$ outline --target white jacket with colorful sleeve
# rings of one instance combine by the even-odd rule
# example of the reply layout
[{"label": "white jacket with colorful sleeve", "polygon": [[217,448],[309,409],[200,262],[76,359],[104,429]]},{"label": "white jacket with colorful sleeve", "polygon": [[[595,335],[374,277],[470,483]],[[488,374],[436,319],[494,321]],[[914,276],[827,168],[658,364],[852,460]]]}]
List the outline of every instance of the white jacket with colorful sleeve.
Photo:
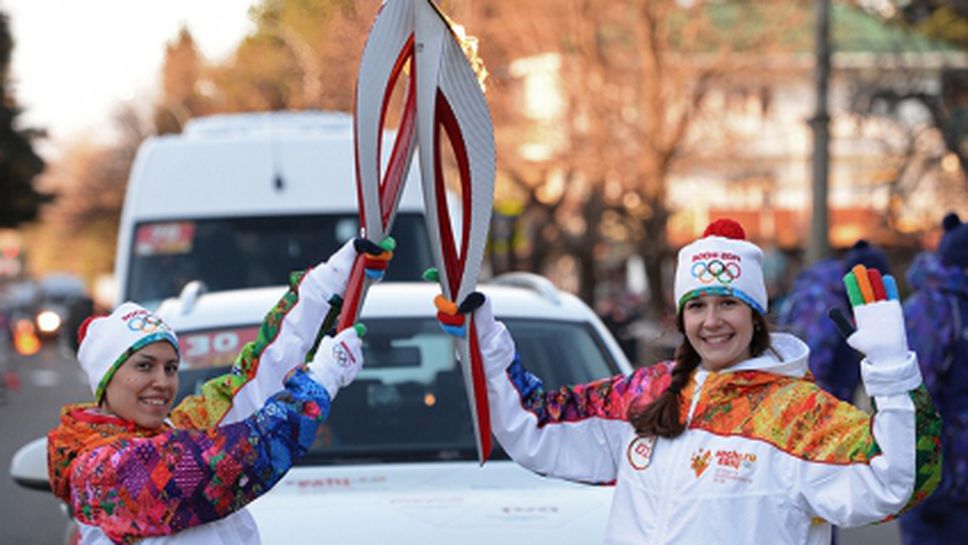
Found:
[{"label": "white jacket with colorful sleeve", "polygon": [[722,372],[695,371],[682,393],[681,417],[686,421],[686,432],[674,439],[639,437],[626,417],[630,408],[647,405],[669,386],[674,362],[665,362],[594,383],[545,391],[540,380],[526,371],[516,356],[513,341],[503,324],[498,323],[481,337],[494,435],[515,461],[539,474],[588,483],[616,485],[605,540],[606,544],[829,544],[831,525],[859,526],[889,519],[929,495],[940,480],[940,421],[921,382],[913,352],[902,366],[882,368],[863,362],[863,378],[877,408],[873,417],[819,389],[807,373],[807,346],[793,336],[774,333],[771,344],[779,357],[770,354],[750,359]]},{"label": "white jacket with colorful sleeve", "polygon": [[[260,328],[257,339],[243,348],[230,372],[207,382],[199,395],[186,398],[170,413],[170,423],[175,430],[203,430],[240,423],[264,407],[271,398],[285,388],[284,381],[291,371],[307,361],[322,332],[334,325],[339,311],[343,287],[333,280],[334,274],[322,264],[292,277],[289,290],[267,314]],[[258,545],[260,541],[256,522],[244,507],[222,518],[167,535],[144,538],[138,542],[142,545]],[[82,543],[86,545],[112,545],[112,541],[100,527],[78,523]],[[179,475],[173,474],[170,479],[177,479]]]}]

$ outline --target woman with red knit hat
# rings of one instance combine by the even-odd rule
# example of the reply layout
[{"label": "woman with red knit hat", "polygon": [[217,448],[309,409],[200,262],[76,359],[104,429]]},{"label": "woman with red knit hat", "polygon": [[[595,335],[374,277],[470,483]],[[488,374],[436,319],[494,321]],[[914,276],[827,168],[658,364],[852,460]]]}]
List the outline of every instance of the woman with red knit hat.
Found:
[{"label": "woman with red knit hat", "polygon": [[807,345],[792,335],[770,332],[765,318],[768,304],[762,269],[762,250],[746,240],[742,227],[732,220],[718,220],[700,238],[679,250],[674,289],[678,327],[685,337],[673,360],[637,369],[634,373],[546,392],[540,379],[527,371],[504,324],[494,320],[488,300],[473,312],[487,377],[491,422],[495,436],[514,461],[542,475],[589,483],[616,484],[605,540],[609,544],[829,544],[832,525],[857,526],[888,519],[929,495],[939,480],[939,420],[921,380],[915,355],[907,349],[903,319],[892,278],[859,267],[845,277],[857,326],[847,341],[866,356],[862,364],[863,382],[878,407],[873,417],[823,391],[809,378]]},{"label": "woman with red knit hat", "polygon": [[87,376],[94,402],[69,405],[62,410],[60,425],[48,434],[48,469],[53,492],[69,505],[85,545],[137,542],[146,545],[258,545],[260,534],[244,506],[271,489],[310,447],[337,391],[351,382],[363,364],[359,328],[349,328],[316,344],[319,333],[334,323],[357,251],[351,240],[325,262],[294,278],[291,288],[267,315],[256,339],[242,350],[231,372],[205,383],[199,396],[190,397],[171,409],[178,387],[179,343],[172,329],[155,314],[133,302],[125,302],[107,316],[90,319],[82,327],[78,359]]}]

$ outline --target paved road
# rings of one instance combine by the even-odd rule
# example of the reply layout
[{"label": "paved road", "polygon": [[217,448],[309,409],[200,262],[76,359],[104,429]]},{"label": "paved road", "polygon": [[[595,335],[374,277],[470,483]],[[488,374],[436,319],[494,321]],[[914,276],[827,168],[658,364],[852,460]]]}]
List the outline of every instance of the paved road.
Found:
[{"label": "paved road", "polygon": [[9,476],[11,458],[19,447],[43,435],[56,424],[61,404],[90,399],[90,392],[76,362],[56,346],[45,346],[38,354],[28,357],[11,357],[11,367],[20,377],[20,391],[7,392],[5,404],[0,404],[0,429],[4,433],[0,444],[0,469],[4,473],[0,478],[0,543],[7,545],[54,545],[62,542],[66,519],[60,509],[60,503],[49,493],[20,488]]},{"label": "paved road", "polygon": [[[21,379],[20,391],[8,393],[6,404],[0,404],[0,428],[3,432],[3,438],[0,442],[0,468],[5,473],[0,478],[0,545],[56,545],[63,542],[63,533],[66,520],[60,510],[59,503],[50,493],[22,489],[9,478],[10,461],[17,449],[27,442],[43,435],[56,424],[60,406],[66,403],[89,400],[90,392],[75,360],[63,350],[55,346],[46,346],[37,356],[12,358],[12,367]],[[896,525],[889,524],[844,531],[838,545],[900,545]]]}]

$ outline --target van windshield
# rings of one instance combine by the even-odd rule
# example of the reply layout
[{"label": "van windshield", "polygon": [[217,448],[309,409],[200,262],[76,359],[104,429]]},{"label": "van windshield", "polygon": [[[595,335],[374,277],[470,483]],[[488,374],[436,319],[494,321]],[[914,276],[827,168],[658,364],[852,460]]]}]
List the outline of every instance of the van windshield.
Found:
[{"label": "van windshield", "polygon": [[[201,220],[171,220],[139,223],[136,229],[131,251],[132,263],[122,299],[138,301],[148,307],[155,307],[165,298],[177,296],[185,285],[192,280],[202,280],[209,292],[287,284],[291,272],[303,270],[324,260],[358,232],[359,221],[356,213],[275,217],[220,218]],[[422,273],[433,264],[422,214],[400,212],[396,218],[392,233],[402,251],[395,255],[385,279],[393,281],[419,281]]]}]

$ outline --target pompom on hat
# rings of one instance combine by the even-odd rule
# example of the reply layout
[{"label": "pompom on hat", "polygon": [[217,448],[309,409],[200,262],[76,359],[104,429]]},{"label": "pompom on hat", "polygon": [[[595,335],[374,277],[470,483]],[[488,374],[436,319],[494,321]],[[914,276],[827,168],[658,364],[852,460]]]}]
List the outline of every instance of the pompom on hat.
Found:
[{"label": "pompom on hat", "polygon": [[177,337],[170,327],[155,314],[133,302],[125,302],[107,316],[92,316],[85,320],[78,329],[79,348],[77,356],[81,366],[86,374],[96,403],[100,403],[107,385],[119,367],[134,353],[152,343],[162,341],[169,342],[178,354],[179,346]]},{"label": "pompom on hat", "polygon": [[711,223],[706,229],[701,238],[683,247],[679,252],[674,287],[677,314],[686,301],[704,295],[733,296],[739,298],[761,314],[765,315],[768,308],[768,298],[763,273],[763,252],[759,247],[746,240],[745,229],[733,219],[720,219]]},{"label": "pompom on hat", "polygon": [[890,268],[888,260],[885,254],[878,248],[869,244],[865,239],[860,239],[847,251],[843,258],[844,272],[848,272],[855,266],[859,264],[863,265],[868,269],[876,269],[883,274],[890,274]]},{"label": "pompom on hat", "polygon": [[959,217],[956,213],[952,212],[945,216],[942,222],[944,233],[938,248],[938,253],[942,262],[946,265],[950,265],[964,268],[968,267],[968,224],[962,223]]}]

